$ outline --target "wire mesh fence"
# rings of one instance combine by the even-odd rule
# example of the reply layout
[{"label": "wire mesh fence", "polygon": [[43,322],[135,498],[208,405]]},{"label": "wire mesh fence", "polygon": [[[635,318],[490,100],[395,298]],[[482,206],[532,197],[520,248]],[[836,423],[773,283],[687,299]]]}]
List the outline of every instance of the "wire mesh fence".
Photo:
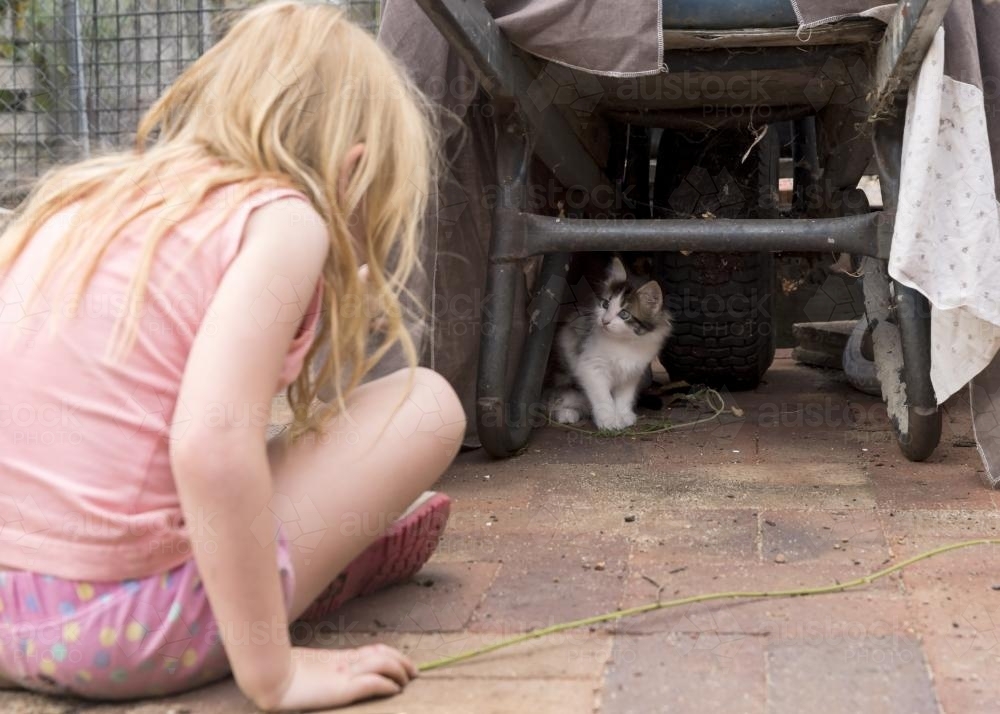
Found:
[{"label": "wire mesh fence", "polygon": [[[78,159],[100,150],[128,145],[132,141],[139,118],[161,92],[190,64],[218,39],[226,19],[255,0],[0,0],[0,205],[8,206],[21,198],[36,178],[53,165]],[[347,6],[353,18],[373,32],[378,26],[380,0],[334,0],[335,4]]]}]

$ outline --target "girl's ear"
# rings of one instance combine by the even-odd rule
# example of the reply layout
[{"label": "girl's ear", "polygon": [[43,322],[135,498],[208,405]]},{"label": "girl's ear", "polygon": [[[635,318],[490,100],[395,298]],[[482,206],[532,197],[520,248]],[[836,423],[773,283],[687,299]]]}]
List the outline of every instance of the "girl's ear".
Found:
[{"label": "girl's ear", "polygon": [[338,191],[342,200],[346,195],[350,180],[354,174],[359,162],[365,151],[365,143],[357,143],[348,150],[341,166],[338,178]]}]

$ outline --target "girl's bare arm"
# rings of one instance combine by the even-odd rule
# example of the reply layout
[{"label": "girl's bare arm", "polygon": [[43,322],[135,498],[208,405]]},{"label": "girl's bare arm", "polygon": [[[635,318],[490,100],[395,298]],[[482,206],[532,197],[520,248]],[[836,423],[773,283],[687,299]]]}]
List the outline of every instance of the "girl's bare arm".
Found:
[{"label": "girl's bare arm", "polygon": [[[291,649],[273,538],[259,538],[250,527],[266,508],[273,492],[266,448],[267,419],[258,415],[268,414],[284,359],[300,322],[285,315],[272,315],[266,310],[269,291],[294,302],[285,312],[304,315],[329,248],[323,223],[293,219],[312,209],[301,200],[287,199],[273,202],[253,212],[246,226],[242,248],[224,277],[194,343],[182,381],[178,405],[188,419],[175,421],[171,438],[171,463],[194,553],[237,682],[247,695],[263,704],[289,678]],[[279,294],[283,285],[299,288],[292,295]]]}]

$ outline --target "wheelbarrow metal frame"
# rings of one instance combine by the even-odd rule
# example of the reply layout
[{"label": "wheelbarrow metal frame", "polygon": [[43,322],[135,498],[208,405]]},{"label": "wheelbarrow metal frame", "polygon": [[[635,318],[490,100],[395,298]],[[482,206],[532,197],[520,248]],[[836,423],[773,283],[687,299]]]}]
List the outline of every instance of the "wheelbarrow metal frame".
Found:
[{"label": "wheelbarrow metal frame", "polygon": [[[506,40],[481,0],[416,0],[463,60],[472,69],[498,109],[497,178],[501,191],[494,217],[484,318],[491,320],[482,337],[477,400],[479,435],[488,453],[496,457],[510,456],[525,446],[532,428],[544,422],[544,415],[535,412],[565,290],[570,257],[573,251],[645,250],[726,252],[739,250],[846,252],[885,262],[888,258],[898,195],[905,93],[949,6],[951,0],[902,0],[887,27],[876,56],[869,106],[885,206],[881,212],[819,218],[722,220],[646,219],[623,220],[536,216],[528,211],[526,190],[531,159],[536,155],[562,184],[589,191],[610,183],[562,110],[552,102],[541,108],[525,98],[535,77],[530,60]],[[881,319],[897,327],[902,349],[902,367],[895,376],[905,388],[904,414],[890,413],[907,458],[925,459],[939,439],[940,419],[929,377],[930,358],[929,305],[923,296],[886,278],[877,289],[887,293],[871,303],[888,306]],[[529,308],[528,335],[511,388],[507,383],[515,302],[522,260],[544,254],[538,285]],[[732,54],[674,52],[667,54],[673,71],[708,71],[734,68]],[[798,48],[774,47],[763,53],[748,53],[736,60],[742,69],[794,67],[806,61]],[[910,423],[921,423],[920,444],[904,444]],[[837,45],[828,42],[805,51],[838,54]]]}]

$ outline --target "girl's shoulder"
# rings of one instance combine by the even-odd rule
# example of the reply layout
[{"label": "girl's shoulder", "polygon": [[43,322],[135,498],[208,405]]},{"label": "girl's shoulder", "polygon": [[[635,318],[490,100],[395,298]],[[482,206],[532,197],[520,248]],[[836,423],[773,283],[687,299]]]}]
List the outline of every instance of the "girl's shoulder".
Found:
[{"label": "girl's shoulder", "polygon": [[286,241],[293,238],[296,249],[309,247],[322,248],[324,253],[329,247],[329,235],[326,222],[304,195],[296,191],[281,193],[269,200],[259,204],[252,209],[247,219],[244,231],[244,241],[251,240],[260,235],[284,236]]},{"label": "girl's shoulder", "polygon": [[223,253],[223,265],[228,265],[249,241],[263,239],[278,241],[286,246],[294,245],[296,251],[305,249],[312,254],[312,246],[325,252],[329,247],[328,229],[325,222],[304,193],[293,188],[275,187],[261,189],[254,192],[215,197],[228,205],[228,217],[220,229],[220,247]]}]

